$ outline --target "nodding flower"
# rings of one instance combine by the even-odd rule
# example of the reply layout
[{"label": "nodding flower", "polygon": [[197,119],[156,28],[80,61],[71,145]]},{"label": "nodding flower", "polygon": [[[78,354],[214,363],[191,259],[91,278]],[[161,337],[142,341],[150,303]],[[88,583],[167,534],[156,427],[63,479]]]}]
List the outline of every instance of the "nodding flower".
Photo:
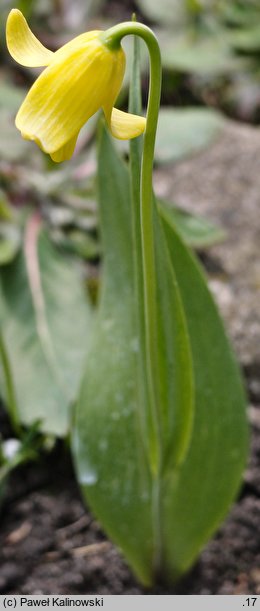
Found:
[{"label": "nodding flower", "polygon": [[54,52],[44,47],[31,31],[22,13],[17,9],[12,9],[7,20],[6,34],[7,46],[12,57],[20,64],[27,67],[45,67],[29,91],[16,116],[16,125],[25,139],[35,141],[42,150],[50,155],[54,161],[60,162],[68,159],[72,156],[80,129],[99,109],[103,109],[109,128],[113,136],[120,139],[130,139],[138,136],[145,131],[146,118],[121,111],[113,107],[121,87],[125,69],[125,54],[120,44],[115,48],[107,47],[102,40],[103,31],[96,30],[81,34]]}]

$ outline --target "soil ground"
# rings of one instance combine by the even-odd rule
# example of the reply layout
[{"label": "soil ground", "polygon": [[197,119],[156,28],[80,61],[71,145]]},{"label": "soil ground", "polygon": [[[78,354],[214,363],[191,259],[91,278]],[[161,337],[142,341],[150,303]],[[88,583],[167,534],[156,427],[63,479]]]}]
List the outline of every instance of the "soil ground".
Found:
[{"label": "soil ground", "polygon": [[[140,588],[115,547],[106,539],[99,526],[83,505],[75,480],[68,452],[59,444],[53,453],[35,463],[18,469],[10,478],[6,497],[2,508],[0,532],[0,593],[35,594],[146,594],[260,594],[260,389],[259,374],[260,352],[260,328],[259,299],[260,275],[259,243],[260,223],[259,218],[260,178],[259,166],[260,148],[259,131],[253,128],[228,123],[225,131],[210,149],[173,167],[169,166],[156,172],[156,189],[159,195],[167,196],[186,208],[218,222],[228,230],[228,239],[201,256],[209,273],[210,284],[221,309],[245,375],[249,399],[249,418],[252,429],[250,462],[246,471],[240,497],[220,530],[204,550],[190,574],[171,590],[161,588],[151,591]],[[3,415],[2,429],[8,426]]]}]

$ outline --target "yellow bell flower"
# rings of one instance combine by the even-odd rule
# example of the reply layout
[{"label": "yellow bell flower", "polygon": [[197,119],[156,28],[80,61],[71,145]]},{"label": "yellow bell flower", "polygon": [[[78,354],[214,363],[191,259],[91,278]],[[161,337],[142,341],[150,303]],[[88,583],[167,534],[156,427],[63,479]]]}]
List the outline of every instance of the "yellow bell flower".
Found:
[{"label": "yellow bell flower", "polygon": [[80,129],[92,115],[102,108],[111,132],[117,139],[131,139],[143,133],[146,122],[145,118],[123,112],[113,107],[121,86],[125,69],[125,55],[121,45],[116,49],[108,48],[101,40],[102,31],[91,31],[78,36],[55,52],[51,51],[44,47],[31,31],[22,13],[17,9],[12,9],[7,19],[6,36],[8,50],[14,59],[23,66],[32,67],[47,66],[30,89],[16,116],[16,125],[25,139],[35,141],[43,151],[49,154],[54,161],[59,162],[68,159],[72,156]]}]

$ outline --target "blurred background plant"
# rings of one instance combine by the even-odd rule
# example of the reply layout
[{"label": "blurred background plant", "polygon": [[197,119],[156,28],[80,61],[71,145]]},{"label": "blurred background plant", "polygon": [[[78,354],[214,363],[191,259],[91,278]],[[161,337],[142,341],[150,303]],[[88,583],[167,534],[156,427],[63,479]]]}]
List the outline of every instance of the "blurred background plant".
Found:
[{"label": "blurred background plant", "polygon": [[[23,12],[34,32],[46,46],[54,50],[82,31],[104,29],[117,22],[130,19],[132,13],[156,31],[161,46],[163,65],[163,89],[156,150],[156,165],[160,165],[179,161],[209,145],[221,132],[228,117],[258,125],[260,120],[260,24],[260,6],[258,0],[162,0],[124,0],[30,0],[0,0],[0,27],[1,41],[0,80],[0,303],[1,340],[0,394],[8,410],[13,430],[7,436],[20,438],[19,444],[11,454],[5,451],[6,437],[0,455],[0,487],[10,468],[36,455],[50,438],[69,435],[71,408],[76,398],[98,293],[98,266],[102,251],[99,239],[95,175],[96,170],[94,136],[98,117],[93,118],[82,131],[73,160],[60,166],[53,163],[33,144],[23,140],[14,125],[15,114],[29,87],[39,73],[38,69],[24,70],[9,58],[5,44],[5,23],[8,12],[15,7]],[[186,241],[195,248],[204,248],[225,237],[222,229],[179,208],[175,203],[161,200],[160,204]],[[120,102],[122,109],[127,105],[129,73],[127,69]],[[147,57],[143,48],[143,99],[147,93]],[[123,154],[128,155],[125,142],[121,147]],[[131,40],[123,44],[130,46]]]}]

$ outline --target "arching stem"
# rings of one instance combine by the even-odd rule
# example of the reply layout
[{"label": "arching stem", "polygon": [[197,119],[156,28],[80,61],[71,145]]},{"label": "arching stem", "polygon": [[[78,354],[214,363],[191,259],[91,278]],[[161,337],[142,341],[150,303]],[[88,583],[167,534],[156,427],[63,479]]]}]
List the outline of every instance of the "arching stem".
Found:
[{"label": "arching stem", "polygon": [[[157,359],[158,349],[157,334],[158,330],[157,319],[157,301],[156,278],[153,215],[153,193],[152,178],[155,140],[160,102],[161,86],[161,60],[160,51],[156,37],[147,26],[133,21],[124,23],[113,27],[102,34],[102,41],[110,48],[117,49],[123,37],[130,34],[137,35],[144,40],[148,48],[150,59],[150,78],[146,126],[144,140],[141,170],[140,199],[140,228],[141,244],[143,291],[138,300],[139,304],[143,302],[144,313],[145,361],[149,407],[148,418],[148,426],[149,440],[148,445],[149,461],[153,479],[152,504],[154,539],[154,569],[155,573],[160,570],[161,560],[161,522],[160,515],[162,450],[161,437],[159,392],[157,387],[158,373],[158,364]],[[136,191],[136,185],[132,185],[133,191]],[[139,179],[138,171],[135,178]],[[136,268],[136,274],[141,272]]]},{"label": "arching stem", "polygon": [[148,48],[150,60],[150,77],[146,128],[144,136],[141,175],[141,197],[140,216],[142,251],[142,260],[144,287],[144,311],[147,373],[149,401],[151,407],[152,423],[151,437],[150,460],[153,476],[159,473],[161,461],[160,452],[160,423],[158,415],[158,396],[156,384],[157,376],[157,315],[156,282],[153,221],[153,195],[152,178],[155,140],[160,102],[161,86],[161,58],[160,51],[156,37],[150,28],[138,22],[125,22],[109,29],[101,35],[102,43],[111,49],[117,49],[125,35],[137,35],[144,40]]}]

